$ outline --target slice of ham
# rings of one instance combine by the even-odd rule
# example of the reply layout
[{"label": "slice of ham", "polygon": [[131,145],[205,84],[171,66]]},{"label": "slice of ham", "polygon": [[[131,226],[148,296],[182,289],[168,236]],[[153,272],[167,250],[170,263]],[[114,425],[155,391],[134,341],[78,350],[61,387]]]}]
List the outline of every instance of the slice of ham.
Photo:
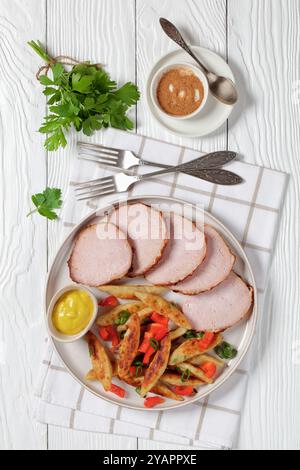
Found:
[{"label": "slice of ham", "polygon": [[207,291],[215,287],[228,277],[231,271],[235,261],[235,256],[230,251],[223,239],[215,229],[209,225],[205,225],[204,232],[206,237],[207,249],[206,256],[203,262],[195,271],[192,276],[172,287],[172,290],[183,294],[194,295]]},{"label": "slice of ham", "polygon": [[227,279],[210,291],[202,293],[196,296],[192,296],[184,297],[182,303],[182,310],[194,328],[199,331],[209,331],[216,332],[225,330],[233,326],[243,319],[251,310],[253,303],[253,289],[246,284],[237,274],[231,272]]},{"label": "slice of ham", "polygon": [[173,213],[165,216],[169,226],[170,240],[163,254],[162,258],[156,266],[145,275],[146,280],[155,285],[172,285],[186,278],[194,272],[196,268],[200,265],[204,258],[206,253],[206,245],[204,233],[198,229],[193,222],[180,216],[180,215]]},{"label": "slice of ham", "polygon": [[112,281],[120,279],[127,274],[131,266],[132,260],[132,250],[127,240],[126,235],[117,228],[114,224],[108,223],[99,223],[101,224],[91,225],[81,230],[77,237],[68,263],[70,276],[74,282],[90,286],[97,286],[107,284]]},{"label": "slice of ham", "polygon": [[117,225],[123,232],[127,234],[130,243],[133,249],[133,260],[129,275],[131,277],[141,276],[153,267],[161,258],[165,247],[168,242],[168,234],[166,224],[160,212],[142,203],[128,205],[122,206],[113,212],[109,217],[109,221]]}]

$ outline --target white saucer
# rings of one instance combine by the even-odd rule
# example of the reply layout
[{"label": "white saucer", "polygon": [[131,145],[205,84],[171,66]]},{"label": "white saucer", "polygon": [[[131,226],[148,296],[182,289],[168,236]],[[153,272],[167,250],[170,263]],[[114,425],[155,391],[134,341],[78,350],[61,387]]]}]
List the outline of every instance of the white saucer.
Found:
[{"label": "white saucer", "polygon": [[[155,119],[163,126],[171,132],[178,135],[186,137],[200,137],[211,133],[221,126],[227,120],[233,109],[233,106],[229,106],[221,103],[209,94],[207,102],[203,110],[198,115],[193,118],[184,120],[177,120],[167,116],[159,111],[153,104],[150,94],[150,86],[154,75],[162,66],[175,63],[186,62],[195,65],[195,62],[187,53],[180,49],[163,56],[151,69],[147,82],[147,102],[150,110]],[[210,50],[196,46],[191,46],[191,48],[208,69],[218,74],[229,78],[235,82],[233,74],[229,66],[223,58]]]}]

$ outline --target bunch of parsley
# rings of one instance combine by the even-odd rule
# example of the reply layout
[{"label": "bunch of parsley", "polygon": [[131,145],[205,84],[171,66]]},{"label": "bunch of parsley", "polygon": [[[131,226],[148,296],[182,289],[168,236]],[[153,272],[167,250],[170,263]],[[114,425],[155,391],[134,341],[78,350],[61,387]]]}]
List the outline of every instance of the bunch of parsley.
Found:
[{"label": "bunch of parsley", "polygon": [[133,123],[126,115],[129,108],[137,103],[140,96],[138,89],[134,84],[129,82],[118,89],[116,82],[111,80],[109,75],[102,67],[91,65],[87,62],[73,66],[71,71],[67,71],[63,65],[48,55],[40,42],[32,41],[28,43],[43,60],[48,64],[52,72],[52,80],[46,75],[39,76],[39,81],[45,88],[43,92],[48,99],[49,112],[39,130],[41,133],[48,134],[44,144],[47,150],[52,151],[56,150],[60,147],[65,147],[67,143],[66,134],[72,127],[88,136],[92,135],[95,130],[111,127],[130,131],[133,127]]}]

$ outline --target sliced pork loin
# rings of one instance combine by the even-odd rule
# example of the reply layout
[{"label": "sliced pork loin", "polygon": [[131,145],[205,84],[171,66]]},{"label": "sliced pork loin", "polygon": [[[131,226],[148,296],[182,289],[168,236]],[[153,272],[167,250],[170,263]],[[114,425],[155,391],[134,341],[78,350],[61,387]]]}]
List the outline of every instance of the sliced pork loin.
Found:
[{"label": "sliced pork loin", "polygon": [[147,281],[155,285],[172,285],[183,280],[193,273],[202,262],[206,253],[206,245],[204,233],[196,227],[194,223],[189,220],[184,218],[177,214],[172,213],[164,216],[168,224],[170,237],[169,243],[164,251],[162,258],[156,266],[145,275]]},{"label": "sliced pork loin", "polygon": [[115,280],[120,279],[128,273],[132,263],[132,250],[127,240],[126,235],[117,228],[114,224],[108,223],[99,223],[101,224],[91,225],[81,230],[76,239],[68,264],[71,279],[75,282],[90,286],[96,286],[103,285]]},{"label": "sliced pork loin", "polygon": [[130,243],[133,249],[133,260],[129,275],[132,277],[141,276],[153,267],[161,258],[165,247],[168,242],[168,234],[166,224],[160,212],[142,203],[127,205],[122,206],[113,212],[109,217],[109,221],[117,225],[123,232],[127,234]]},{"label": "sliced pork loin", "polygon": [[207,249],[205,259],[192,275],[185,280],[172,287],[172,290],[178,292],[191,295],[195,295],[211,289],[219,284],[229,276],[235,261],[235,256],[230,251],[223,239],[215,229],[209,225],[205,225],[204,231],[206,238]]},{"label": "sliced pork loin", "polygon": [[182,310],[194,328],[199,331],[211,331],[216,332],[225,330],[235,325],[247,315],[251,311],[253,303],[253,289],[246,284],[236,273],[232,272],[223,282],[213,289],[195,296],[184,297],[182,303]]}]

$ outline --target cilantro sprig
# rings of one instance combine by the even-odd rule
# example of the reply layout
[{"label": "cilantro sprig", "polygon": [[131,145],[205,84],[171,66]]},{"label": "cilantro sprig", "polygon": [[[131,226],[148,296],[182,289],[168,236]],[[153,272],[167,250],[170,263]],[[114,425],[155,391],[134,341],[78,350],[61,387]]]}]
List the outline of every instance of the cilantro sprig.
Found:
[{"label": "cilantro sprig", "polygon": [[[48,151],[54,151],[67,145],[66,135],[72,127],[90,137],[95,131],[103,128],[112,127],[124,130],[133,130],[133,123],[126,114],[130,107],[136,104],[140,96],[138,89],[133,83],[129,82],[118,89],[116,82],[111,80],[109,74],[102,68],[97,65],[93,65],[88,62],[80,63],[72,67],[71,71],[67,71],[62,64],[63,60],[53,58],[48,55],[40,42],[31,41],[27,44],[46,62],[47,66],[43,67],[47,74],[38,75],[39,82],[45,87],[43,92],[47,99],[49,111],[38,131],[47,135],[44,145]],[[47,76],[48,68],[52,70],[52,79]]]},{"label": "cilantro sprig", "polygon": [[32,196],[31,199],[36,209],[31,210],[27,215],[27,217],[31,215],[36,212],[45,217],[51,220],[57,219],[57,215],[55,210],[60,208],[62,204],[61,194],[62,196],[61,189],[55,188],[51,188],[47,187],[42,193],[38,193]]}]

